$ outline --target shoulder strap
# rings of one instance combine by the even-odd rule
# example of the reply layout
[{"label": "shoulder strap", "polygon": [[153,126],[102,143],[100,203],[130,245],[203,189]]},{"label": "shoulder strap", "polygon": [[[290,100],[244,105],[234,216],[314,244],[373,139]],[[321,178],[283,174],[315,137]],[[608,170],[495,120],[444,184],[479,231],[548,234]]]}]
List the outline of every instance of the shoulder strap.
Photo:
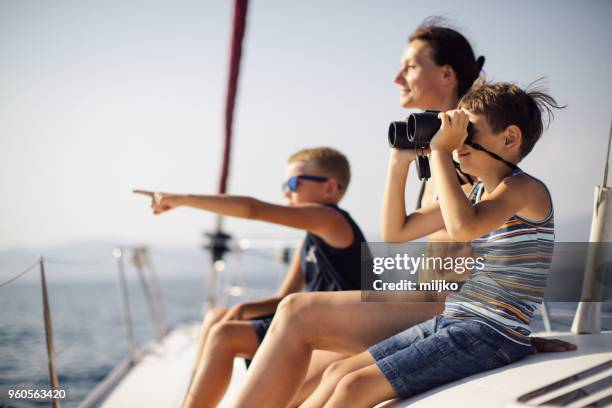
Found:
[{"label": "shoulder strap", "polygon": [[502,162],[509,166],[509,167],[514,170],[519,168],[514,164],[502,158],[498,155],[497,154],[486,149],[482,146],[479,144],[472,141],[466,141],[465,144],[466,144],[473,148],[473,149],[485,152],[493,158]]}]

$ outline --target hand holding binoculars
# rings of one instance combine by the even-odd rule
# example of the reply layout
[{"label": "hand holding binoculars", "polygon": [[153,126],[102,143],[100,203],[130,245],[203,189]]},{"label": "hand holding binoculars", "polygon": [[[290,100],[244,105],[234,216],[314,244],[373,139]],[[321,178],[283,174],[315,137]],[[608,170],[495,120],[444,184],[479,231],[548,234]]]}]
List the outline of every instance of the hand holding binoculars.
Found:
[{"label": "hand holding binoculars", "polygon": [[[431,174],[428,159],[423,150],[428,148],[430,142],[441,126],[441,121],[438,117],[438,111],[427,111],[426,112],[410,114],[405,120],[391,122],[388,131],[388,141],[390,147],[400,149],[412,149],[417,151],[417,173],[420,180],[430,178]],[[470,122],[467,127],[468,135],[465,143],[470,145],[473,134],[473,127]]]}]

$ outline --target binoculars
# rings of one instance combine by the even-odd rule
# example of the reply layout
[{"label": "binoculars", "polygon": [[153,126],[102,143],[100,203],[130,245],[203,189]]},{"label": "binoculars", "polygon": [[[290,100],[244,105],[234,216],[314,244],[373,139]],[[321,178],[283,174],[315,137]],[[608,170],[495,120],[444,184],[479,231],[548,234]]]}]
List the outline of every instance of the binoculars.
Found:
[{"label": "binoculars", "polygon": [[[391,122],[388,132],[388,140],[390,147],[401,149],[423,149],[429,147],[429,143],[441,126],[441,121],[438,117],[438,111],[427,111],[426,112],[410,114],[405,121],[397,121]],[[473,127],[469,122],[467,130],[469,132],[465,143],[469,143],[473,134]]]},{"label": "binoculars", "polygon": [[[400,149],[407,149],[420,150],[428,148],[430,142],[441,126],[441,121],[438,117],[438,111],[427,111],[426,112],[410,114],[405,121],[397,121],[391,122],[388,131],[388,140],[390,147]],[[428,157],[421,153],[417,155],[416,166],[418,178],[421,180],[431,178],[431,173],[428,160]],[[468,135],[464,143],[471,144],[473,133],[473,126],[470,122],[467,127]]]}]

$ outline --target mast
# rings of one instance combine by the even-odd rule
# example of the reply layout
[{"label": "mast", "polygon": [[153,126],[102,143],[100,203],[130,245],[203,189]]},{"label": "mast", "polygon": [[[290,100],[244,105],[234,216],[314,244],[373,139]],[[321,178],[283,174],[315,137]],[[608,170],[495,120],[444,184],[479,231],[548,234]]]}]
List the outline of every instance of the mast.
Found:
[{"label": "mast", "polygon": [[[234,5],[228,81],[224,120],[224,149],[218,189],[218,194],[226,194],[227,188],[231,157],[232,136],[234,113],[242,52],[242,46],[246,25],[246,18],[248,6],[248,0],[235,0]],[[212,268],[209,276],[207,302],[209,307],[213,306],[216,302],[218,274],[225,269],[224,255],[229,251],[227,243],[232,237],[223,231],[223,216],[217,216],[213,232],[204,234],[209,238],[205,248],[211,252]]]}]

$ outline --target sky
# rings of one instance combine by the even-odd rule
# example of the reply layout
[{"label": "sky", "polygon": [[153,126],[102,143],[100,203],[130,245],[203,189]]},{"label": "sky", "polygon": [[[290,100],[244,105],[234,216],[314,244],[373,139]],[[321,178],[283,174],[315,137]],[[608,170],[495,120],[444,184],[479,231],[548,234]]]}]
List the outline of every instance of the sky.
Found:
[{"label": "sky", "polygon": [[[211,194],[217,190],[222,144],[223,115],[232,13],[230,1],[154,1],[0,0],[0,249],[30,249],[100,240],[127,243],[193,247],[201,245],[203,232],[213,229],[214,215],[190,209],[180,209],[154,217],[145,198],[131,194],[133,187],[172,192]],[[612,2],[606,1],[476,1],[263,1],[250,1],[236,112],[229,192],[283,204],[281,188],[287,156],[304,147],[333,146],[348,154],[354,178],[341,205],[352,213],[370,240],[379,240],[380,209],[388,156],[386,133],[388,122],[405,117],[408,112],[400,107],[398,87],[392,82],[408,35],[429,15],[443,16],[472,42],[477,55],[486,56],[484,70],[489,79],[525,85],[545,75],[550,93],[567,108],[560,112],[521,167],[546,183],[553,194],[558,241],[586,241],[591,217],[594,185],[601,183],[612,110],[611,52]],[[299,231],[252,221],[227,219],[224,228],[237,237],[298,237]],[[408,207],[415,205],[417,185],[414,175],[409,179]]]}]

